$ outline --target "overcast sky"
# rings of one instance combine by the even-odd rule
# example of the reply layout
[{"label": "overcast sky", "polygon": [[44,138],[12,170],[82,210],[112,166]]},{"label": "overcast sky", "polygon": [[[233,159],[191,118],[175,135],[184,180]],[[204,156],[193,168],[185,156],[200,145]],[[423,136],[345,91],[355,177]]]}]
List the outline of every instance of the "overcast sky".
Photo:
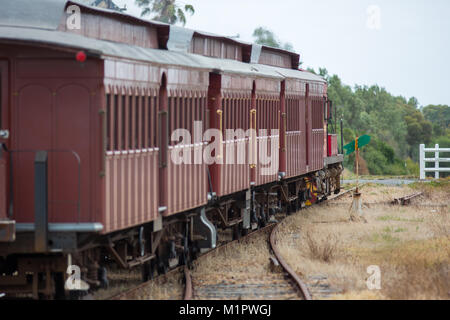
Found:
[{"label": "overcast sky", "polygon": [[[197,12],[189,18],[186,27],[231,36],[240,35],[241,40],[252,41],[252,34],[255,27],[264,26],[270,29],[284,42],[290,42],[301,56],[303,67],[324,67],[332,74],[336,74],[348,85],[370,85],[377,84],[393,94],[408,97],[416,97],[421,105],[436,104],[450,104],[450,88],[447,78],[450,73],[450,0],[372,0],[317,0],[313,1],[299,0],[182,0],[180,4],[192,4]],[[114,0],[121,8],[126,2],[129,14],[139,15],[141,10],[134,5],[134,0]]]}]

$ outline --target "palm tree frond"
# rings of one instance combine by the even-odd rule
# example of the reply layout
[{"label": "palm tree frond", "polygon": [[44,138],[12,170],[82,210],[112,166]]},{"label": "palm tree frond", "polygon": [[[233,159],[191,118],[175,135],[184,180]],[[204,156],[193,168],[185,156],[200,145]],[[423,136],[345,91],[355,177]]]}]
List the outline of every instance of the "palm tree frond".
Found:
[{"label": "palm tree frond", "polygon": [[147,6],[147,8],[144,8],[141,13],[141,17],[143,17],[150,14],[150,10]]},{"label": "palm tree frond", "polygon": [[148,7],[150,3],[150,0],[135,0],[135,4],[139,7]]},{"label": "palm tree frond", "polygon": [[180,8],[178,8],[177,13],[178,19],[183,25],[183,27],[186,23],[186,18],[184,13],[182,9]]},{"label": "palm tree frond", "polygon": [[192,16],[195,12],[195,10],[193,6],[189,4],[185,5],[184,11],[190,13],[191,15]]},{"label": "palm tree frond", "polygon": [[189,13],[191,16],[196,12],[193,6],[189,4],[182,6],[177,4],[177,0],[135,0],[136,5],[142,9],[141,16],[149,15],[149,14],[153,13],[154,15],[153,19],[159,21],[171,24],[175,24],[181,22],[184,26],[186,23],[186,17],[185,13]]}]

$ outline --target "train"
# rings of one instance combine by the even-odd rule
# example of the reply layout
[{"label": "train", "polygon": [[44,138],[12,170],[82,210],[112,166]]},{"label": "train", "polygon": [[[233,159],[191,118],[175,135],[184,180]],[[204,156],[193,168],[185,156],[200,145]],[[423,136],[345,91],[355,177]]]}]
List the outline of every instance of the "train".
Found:
[{"label": "train", "polygon": [[107,266],[111,263],[123,269],[140,268],[145,281],[178,265],[189,264],[196,256],[217,246],[221,230],[228,230],[235,239],[266,225],[275,214],[282,212],[290,213],[323,200],[333,193],[339,193],[343,156],[338,149],[337,134],[329,132],[333,106],[327,95],[327,83],[324,78],[299,68],[300,55],[286,50],[245,42],[238,39],[142,19],[120,12],[93,7],[71,0],[18,0],[1,3],[0,20],[0,292],[12,297],[28,296],[37,299],[62,298],[108,286]]}]

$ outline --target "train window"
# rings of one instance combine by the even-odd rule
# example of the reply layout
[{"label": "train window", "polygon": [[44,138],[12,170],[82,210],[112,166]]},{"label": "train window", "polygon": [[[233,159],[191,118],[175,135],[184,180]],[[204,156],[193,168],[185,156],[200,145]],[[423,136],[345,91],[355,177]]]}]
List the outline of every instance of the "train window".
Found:
[{"label": "train window", "polygon": [[150,97],[152,96],[148,97],[148,124],[148,128],[147,135],[148,143],[147,147],[151,149],[154,145],[153,136],[153,131],[155,126],[154,121],[156,117],[154,111],[156,111],[155,104],[156,106],[156,100],[155,102],[156,97]]},{"label": "train window", "polygon": [[182,119],[184,119],[184,123],[182,120],[181,123],[180,128],[182,128],[189,131],[190,125],[190,114],[191,102],[191,98],[181,98],[180,96],[179,101],[180,103],[178,107],[179,107],[180,114]]},{"label": "train window", "polygon": [[141,148],[143,149],[145,148],[147,144],[145,140],[146,136],[146,131],[148,130],[148,126],[146,124],[146,120],[147,118],[146,113],[147,109],[145,105],[146,101],[146,97],[142,95],[141,100],[141,112],[140,116],[141,124],[141,130],[140,134],[141,140]]},{"label": "train window", "polygon": [[133,139],[132,141],[133,135],[133,130],[132,132],[133,126],[132,127],[133,117],[133,97],[130,95],[128,98],[128,107],[127,111],[128,123],[128,131],[127,129],[128,137],[128,148],[130,151],[133,147]]},{"label": "train window", "polygon": [[193,137],[194,129],[194,121],[196,120],[197,114],[197,99],[196,97],[192,97],[191,100],[190,119],[191,117],[190,124],[190,128],[192,137]]},{"label": "train window", "polygon": [[[169,125],[168,130],[170,136],[174,126],[174,120],[176,117],[175,110],[173,110],[173,99],[172,97],[168,97],[168,107]],[[170,137],[169,138],[169,145],[173,144],[172,143]],[[161,130],[160,132],[162,132]]]},{"label": "train window", "polygon": [[[199,99],[200,98],[197,97],[193,98],[193,105],[191,115],[192,113],[192,136],[193,138],[194,128],[194,122],[199,120]],[[192,143],[194,143],[193,139],[192,138]]]},{"label": "train window", "polygon": [[242,98],[240,97],[239,96],[236,100],[235,114],[235,118],[234,129],[242,128],[241,123],[242,120],[241,113]]},{"label": "train window", "polygon": [[227,129],[231,129],[231,125],[230,127],[231,122],[232,104],[233,103],[232,98],[228,98],[226,101],[226,103],[224,111],[225,112],[224,119],[223,127],[224,131],[224,136],[225,134],[225,130]]},{"label": "train window", "polygon": [[225,131],[227,124],[227,119],[229,110],[228,105],[229,107],[229,98],[225,98],[223,101],[222,112],[222,130],[223,130],[222,134],[225,135]]},{"label": "train window", "polygon": [[193,137],[194,127],[194,122],[196,118],[197,99],[196,97],[193,97],[189,100],[191,100],[191,104],[189,112],[190,114],[190,130],[189,128],[192,137]]},{"label": "train window", "polygon": [[[222,102],[222,115],[223,119],[227,119],[226,118],[227,114],[226,105],[226,99],[228,98],[223,97]],[[223,121],[225,120],[221,120]]]},{"label": "train window", "polygon": [[263,129],[269,129],[270,125],[269,113],[268,112],[270,105],[271,101],[267,99],[266,99],[264,103],[264,118]]},{"label": "train window", "polygon": [[157,107],[159,104],[159,97],[157,96],[156,95],[153,99],[154,101],[152,105],[153,121],[153,131],[152,129],[153,135],[153,146],[156,147],[157,143]]},{"label": "train window", "polygon": [[180,105],[180,109],[185,112],[182,112],[182,115],[183,113],[185,119],[185,123],[183,128],[189,131],[190,133],[191,121],[192,102],[192,98],[180,98],[181,103]]},{"label": "train window", "polygon": [[234,125],[234,130],[242,128],[242,107],[243,99],[240,97],[239,96],[236,100],[236,104],[234,112],[235,116]]},{"label": "train window", "polygon": [[106,96],[106,112],[107,122],[106,127],[107,125],[106,131],[107,129],[106,141],[107,151],[111,150],[111,122],[110,118],[111,114],[111,96],[112,95],[108,94]]},{"label": "train window", "polygon": [[121,100],[122,100],[120,113],[121,115],[121,149],[124,150],[126,149],[126,125],[126,96],[124,95],[122,95]]},{"label": "train window", "polygon": [[299,99],[297,98],[289,98],[291,99],[286,99],[287,109],[287,131],[296,131],[300,130],[299,126],[300,114],[299,116],[300,110],[300,106]]},{"label": "train window", "polygon": [[319,129],[323,128],[323,109],[321,104],[321,100],[320,100],[316,98],[312,100],[312,107],[313,121],[312,123],[313,129]]},{"label": "train window", "polygon": [[229,125],[228,121],[229,122],[230,104],[230,98],[227,98],[224,103],[223,110],[223,118],[222,123],[223,133],[225,137],[225,131],[228,127]]},{"label": "train window", "polygon": [[113,113],[114,123],[114,127],[112,131],[114,132],[113,143],[113,150],[119,150],[119,110],[118,112],[119,108],[118,105],[119,99],[117,94],[114,95]]},{"label": "train window", "polygon": [[263,112],[264,116],[263,117],[264,121],[262,129],[268,129],[269,127],[269,122],[268,111],[270,102],[271,101],[267,99],[264,101],[263,108]]},{"label": "train window", "polygon": [[176,116],[175,121],[175,125],[173,129],[174,130],[181,128],[185,128],[184,121],[186,121],[186,118],[185,113],[182,107],[183,99],[184,98],[179,97],[175,97],[174,100],[174,105],[173,107],[175,111]]},{"label": "train window", "polygon": [[234,129],[235,120],[234,117],[236,105],[236,100],[233,96],[233,98],[230,98],[229,102],[228,111],[229,109],[228,117],[228,121],[227,128],[232,129],[230,130]]},{"label": "train window", "polygon": [[153,109],[155,109],[153,104],[154,102],[154,97],[151,97],[151,96],[146,99],[148,100],[147,105],[148,110],[147,117],[148,122],[147,141],[147,146],[148,148],[152,148],[153,146],[153,137],[152,132],[153,134],[153,128],[154,124],[153,123],[153,118],[154,114],[153,113]]},{"label": "train window", "polygon": [[140,127],[139,129],[140,120],[139,122],[140,112],[140,96],[135,96],[135,106],[133,111],[135,116],[134,117],[135,120],[134,125],[134,146],[136,150],[139,150],[140,148],[139,140],[140,135],[139,133]]},{"label": "train window", "polygon": [[0,68],[0,127],[2,127],[2,118],[3,104],[2,106],[3,100],[3,95],[2,97],[3,91],[2,76],[2,71]]}]

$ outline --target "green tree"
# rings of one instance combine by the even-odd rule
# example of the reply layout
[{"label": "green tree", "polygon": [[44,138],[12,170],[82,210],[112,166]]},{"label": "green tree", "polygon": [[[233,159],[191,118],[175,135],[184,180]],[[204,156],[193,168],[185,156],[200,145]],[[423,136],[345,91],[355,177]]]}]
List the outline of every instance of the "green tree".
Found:
[{"label": "green tree", "polygon": [[[420,111],[415,110],[404,117],[407,127],[407,134],[406,141],[412,146],[417,146],[422,143],[429,144],[432,138],[432,125],[430,121],[425,120],[425,119]],[[414,157],[414,152],[410,155]]]},{"label": "green tree", "polygon": [[450,107],[446,105],[428,105],[422,109],[422,112],[426,120],[427,120],[433,123],[433,134],[436,136],[446,135],[445,134],[446,129],[450,129]]},{"label": "green tree", "polygon": [[159,21],[171,24],[175,24],[180,23],[184,26],[186,23],[186,13],[190,13],[191,17],[195,12],[194,8],[191,4],[186,4],[182,7],[181,5],[177,4],[177,0],[135,0],[136,4],[142,9],[141,16],[143,17],[151,14],[155,14],[152,19]]},{"label": "green tree", "polygon": [[259,27],[254,30],[253,35],[256,44],[266,45],[271,47],[285,49],[283,50],[293,51],[294,49],[291,43],[284,43],[279,40],[272,31],[264,27]]},{"label": "green tree", "polygon": [[[350,142],[357,135],[368,134],[372,136],[373,140],[365,149],[362,154],[367,163],[369,171],[373,174],[403,174],[415,172],[414,161],[418,162],[418,144],[423,143],[429,144],[437,136],[446,136],[446,132],[450,133],[450,129],[433,130],[437,123],[448,123],[441,119],[446,119],[443,111],[448,109],[440,107],[437,115],[432,115],[433,108],[424,109],[422,114],[419,103],[415,97],[407,99],[401,96],[394,96],[385,89],[376,85],[370,86],[357,86],[351,87],[342,83],[341,79],[336,75],[330,75],[326,69],[320,68],[318,73],[309,67],[308,71],[322,75],[328,82],[328,98],[333,101],[333,105],[337,110],[337,119],[344,118],[344,137],[345,143]],[[349,170],[353,168],[352,155],[347,156],[344,163]]]}]

